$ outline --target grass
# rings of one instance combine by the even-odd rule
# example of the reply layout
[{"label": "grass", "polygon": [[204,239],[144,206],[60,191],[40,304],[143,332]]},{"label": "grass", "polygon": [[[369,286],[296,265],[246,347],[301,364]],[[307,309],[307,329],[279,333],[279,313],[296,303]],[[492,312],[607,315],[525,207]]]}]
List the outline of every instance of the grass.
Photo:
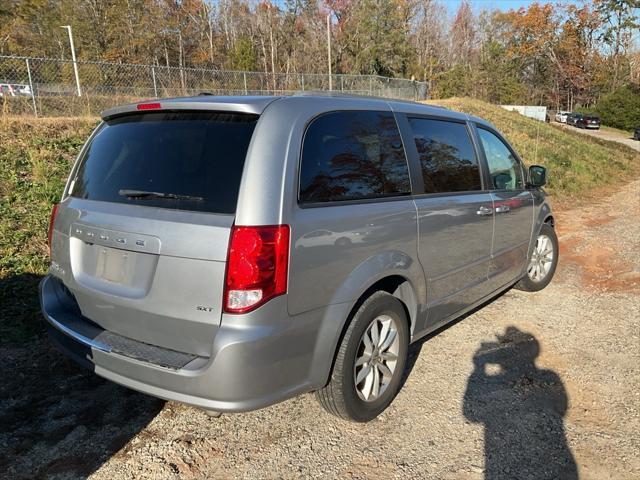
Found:
[{"label": "grass", "polygon": [[[51,205],[58,201],[73,161],[86,138],[97,123],[96,118],[37,119],[33,118],[0,116],[0,306],[0,344],[22,343],[42,332],[44,323],[40,318],[36,284],[48,269],[48,253],[46,235]],[[630,179],[639,172],[640,154],[626,147],[551,126],[476,100],[464,99],[451,99],[438,102],[450,108],[480,116],[494,123],[507,137],[528,163],[541,163],[549,168],[550,191],[559,199],[577,198],[586,194],[594,195],[598,188]]]},{"label": "grass", "polygon": [[640,154],[630,148],[620,144],[585,135],[531,119],[517,113],[477,100],[466,98],[454,98],[432,102],[451,109],[478,116],[494,124],[505,136],[520,155],[526,164],[538,164],[546,166],[548,170],[548,192],[561,201],[568,200],[575,200],[592,196],[604,187],[631,180],[640,172]]},{"label": "grass", "polygon": [[78,151],[92,129],[97,123],[97,119],[29,119],[0,117],[0,306],[0,344],[26,340],[42,330],[44,324],[40,319],[36,289],[38,281],[48,268],[48,249],[46,243],[46,236],[51,206],[59,200],[67,174]]}]

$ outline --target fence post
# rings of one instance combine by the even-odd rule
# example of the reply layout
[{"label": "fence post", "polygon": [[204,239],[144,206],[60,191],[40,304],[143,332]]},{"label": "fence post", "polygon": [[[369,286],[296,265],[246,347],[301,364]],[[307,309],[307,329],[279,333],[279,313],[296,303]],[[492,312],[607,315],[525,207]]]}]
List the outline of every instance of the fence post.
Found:
[{"label": "fence post", "polygon": [[344,88],[343,83],[343,77],[344,76],[340,75],[340,88],[342,92]]},{"label": "fence post", "polygon": [[153,85],[154,93],[154,97],[158,99],[157,84],[155,71],[155,67],[153,66],[152,65],[151,69]]},{"label": "fence post", "polygon": [[246,72],[243,72],[244,91],[245,95],[248,95],[247,83]]},{"label": "fence post", "polygon": [[30,67],[30,63],[28,58],[25,59],[26,65],[31,95],[33,105],[34,113],[35,116],[38,117],[38,115],[35,97],[35,92],[32,80],[32,77]]},{"label": "fence post", "polygon": [[305,91],[305,85],[304,78],[304,74],[301,74],[301,83],[302,91]]},{"label": "fence post", "polygon": [[372,95],[372,78],[373,77],[369,76],[369,95]]}]

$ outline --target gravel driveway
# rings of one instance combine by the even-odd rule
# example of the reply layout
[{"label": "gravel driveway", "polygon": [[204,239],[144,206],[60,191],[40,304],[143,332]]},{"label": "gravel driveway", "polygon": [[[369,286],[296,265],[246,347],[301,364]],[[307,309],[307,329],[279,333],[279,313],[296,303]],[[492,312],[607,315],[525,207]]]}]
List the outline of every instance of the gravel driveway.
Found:
[{"label": "gravel driveway", "polygon": [[389,409],[376,421],[363,425],[344,422],[326,414],[308,394],[260,411],[211,419],[200,410],[174,403],[165,403],[103,381],[71,364],[40,340],[26,346],[0,349],[0,477],[9,478],[33,477],[114,479],[119,478],[412,478],[445,479],[551,478],[618,479],[640,479],[640,181],[635,181],[613,195],[579,210],[558,212],[557,223],[561,241],[561,261],[555,281],[543,292],[528,294],[512,290],[413,349],[414,364],[403,389]]}]

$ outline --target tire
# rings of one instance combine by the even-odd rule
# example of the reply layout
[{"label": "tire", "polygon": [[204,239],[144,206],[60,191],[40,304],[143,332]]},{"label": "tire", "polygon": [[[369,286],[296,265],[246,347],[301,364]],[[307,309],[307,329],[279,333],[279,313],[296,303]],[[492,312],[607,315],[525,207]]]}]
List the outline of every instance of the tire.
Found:
[{"label": "tire", "polygon": [[[316,392],[316,399],[326,411],[343,419],[358,422],[366,422],[375,418],[389,406],[399,391],[406,364],[409,338],[408,321],[404,306],[398,299],[383,291],[377,291],[365,300],[353,316],[338,349],[329,382],[326,386]],[[372,338],[368,335],[374,331],[369,328],[376,328],[379,333],[385,332],[382,324],[390,320],[389,333],[395,327],[395,334],[393,342],[386,352],[375,353],[369,357],[372,361],[356,367],[356,359],[362,359],[368,355],[364,337],[367,332],[367,340]],[[359,374],[368,367],[369,374],[356,386],[355,382],[356,368]],[[370,387],[368,400],[363,397],[367,392],[367,381],[371,385],[380,384],[378,395],[374,395],[374,386]],[[392,372],[391,377],[383,377],[380,369],[385,367]],[[398,352],[393,369],[389,359],[394,355],[393,348]],[[387,378],[386,386],[382,381]],[[384,343],[381,338],[380,344]]]},{"label": "tire", "polygon": [[[557,266],[559,254],[558,241],[554,228],[550,224],[544,223],[536,239],[536,244],[532,250],[525,274],[515,286],[517,289],[529,292],[535,292],[544,289],[551,281],[554,275]],[[548,269],[544,275],[536,278],[535,269],[531,268],[536,253],[541,260],[538,264],[540,269],[542,264],[548,264],[544,260],[537,248],[541,241],[541,237],[548,239],[548,246],[544,246],[545,250],[550,246],[552,249],[552,257],[548,265]]]}]

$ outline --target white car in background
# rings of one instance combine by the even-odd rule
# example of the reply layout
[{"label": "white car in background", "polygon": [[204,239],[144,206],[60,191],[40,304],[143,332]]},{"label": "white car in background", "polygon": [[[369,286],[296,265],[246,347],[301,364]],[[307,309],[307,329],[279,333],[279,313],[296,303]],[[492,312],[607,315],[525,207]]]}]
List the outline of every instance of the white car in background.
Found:
[{"label": "white car in background", "polygon": [[21,84],[14,84],[0,83],[0,97],[7,96],[13,96],[11,97],[20,96],[27,96],[31,97],[32,93],[31,89],[29,85]]},{"label": "white car in background", "polygon": [[572,112],[566,111],[558,111],[555,116],[555,121],[559,123],[566,123],[567,121],[567,116]]}]

